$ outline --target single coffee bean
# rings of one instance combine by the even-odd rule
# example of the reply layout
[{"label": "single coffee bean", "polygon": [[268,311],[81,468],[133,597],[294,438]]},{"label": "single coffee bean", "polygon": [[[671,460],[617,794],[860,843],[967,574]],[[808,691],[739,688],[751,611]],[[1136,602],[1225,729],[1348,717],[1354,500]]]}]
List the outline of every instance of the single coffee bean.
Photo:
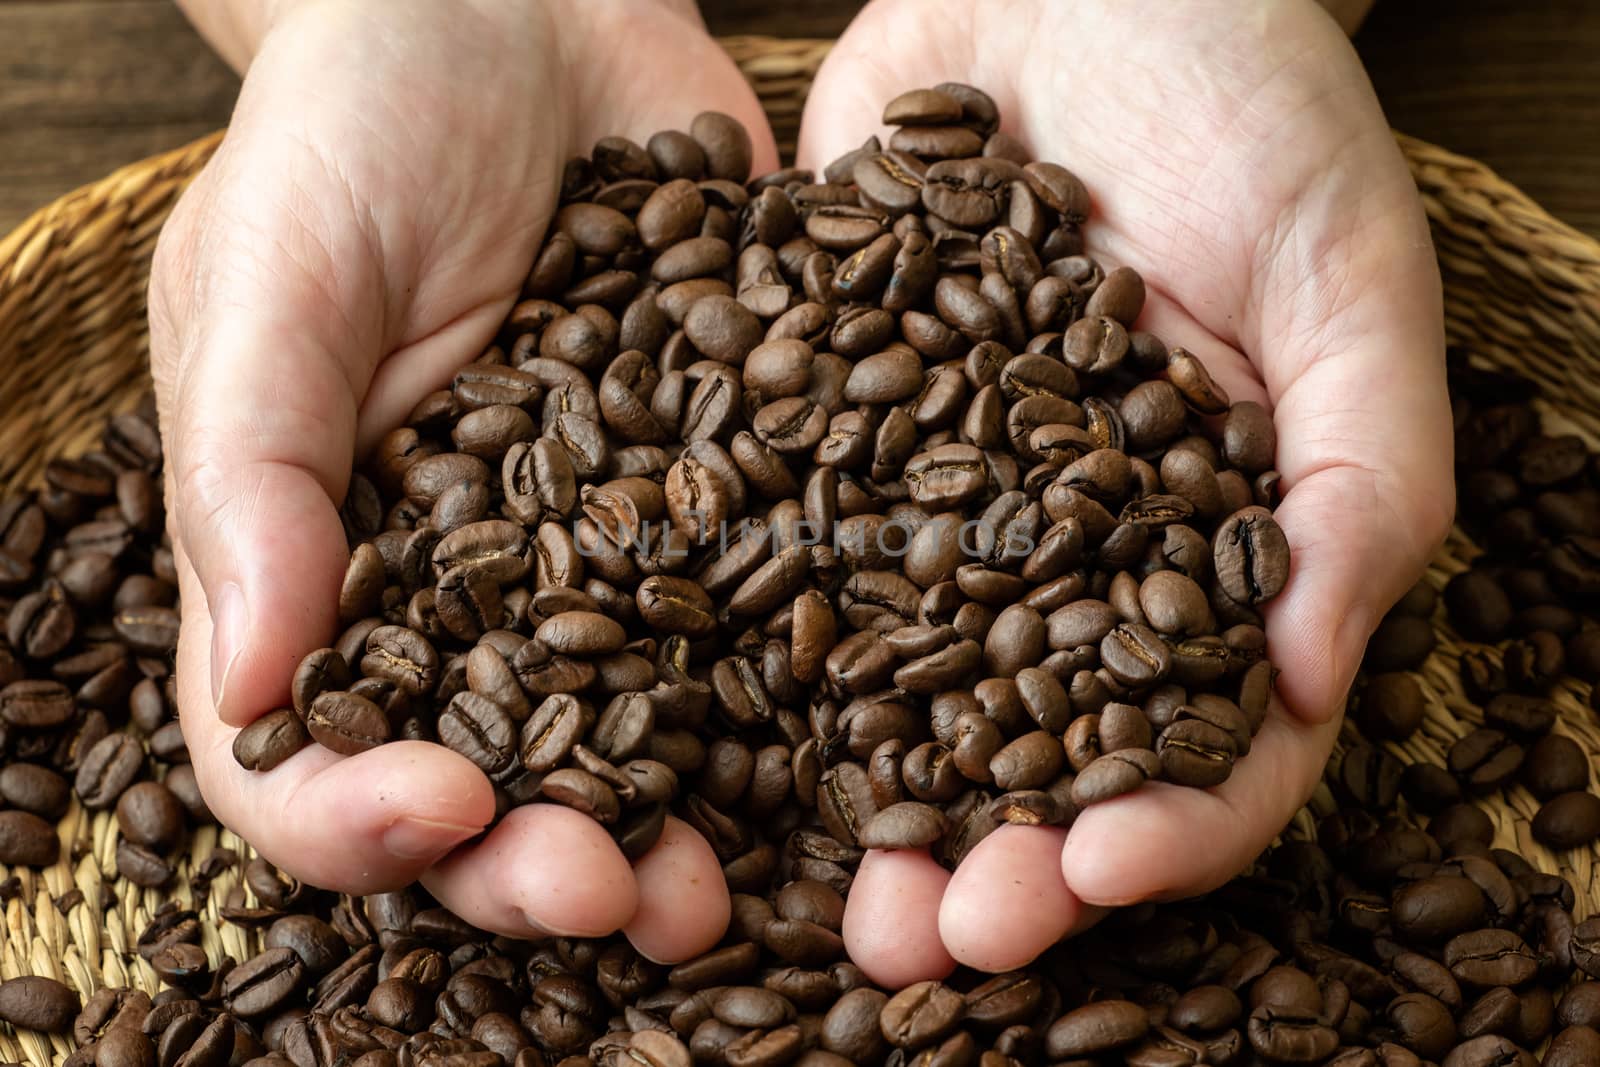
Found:
[{"label": "single coffee bean", "polygon": [[1451,620],[1462,633],[1471,640],[1494,641],[1504,635],[1510,625],[1513,608],[1504,591],[1492,578],[1480,571],[1468,570],[1452,578],[1445,588],[1444,598]]},{"label": "single coffee bean", "polygon": [[940,1041],[959,1025],[965,1013],[965,1000],[960,994],[936,981],[923,981],[912,984],[890,998],[881,1009],[879,1023],[883,1036],[898,1049],[916,1050]]},{"label": "single coffee bean", "polygon": [[[1541,738],[1528,748],[1521,772],[1521,781],[1539,800],[1548,801],[1563,793],[1586,790],[1590,780],[1588,757],[1577,743],[1566,736],[1551,734]],[[0,792],[3,792],[3,777],[0,777]]]},{"label": "single coffee bean", "polygon": [[1491,698],[1484,706],[1484,719],[1487,726],[1504,731],[1514,737],[1525,740],[1531,740],[1546,734],[1554,724],[1557,716],[1555,707],[1549,702],[1540,698],[1504,693]]},{"label": "single coffee bean", "polygon": [[1077,806],[1082,807],[1114,798],[1137,788],[1146,781],[1159,776],[1162,770],[1160,756],[1146,748],[1128,748],[1104,754],[1093,761],[1078,774],[1071,787],[1072,800]]},{"label": "single coffee bean", "polygon": [[1565,1028],[1553,1038],[1541,1061],[1542,1067],[1580,1067],[1585,1064],[1600,1062],[1600,1032],[1589,1026],[1578,1025]]},{"label": "single coffee bean", "polygon": [[388,720],[379,707],[370,700],[351,692],[328,692],[320,695],[313,701],[307,716],[307,730],[311,738],[325,747],[342,755],[353,755],[370,749],[388,740],[390,735]]},{"label": "single coffee bean", "polygon": [[1395,892],[1390,911],[1390,920],[1397,932],[1409,941],[1422,943],[1443,941],[1477,927],[1484,919],[1486,902],[1480,889],[1470,879],[1454,877],[1432,877],[1409,883]]},{"label": "single coffee bean", "polygon": [[265,772],[271,770],[312,742],[302,718],[293,709],[279,709],[263,716],[244,728],[235,736],[232,751],[236,761],[247,769]]},{"label": "single coffee bean", "polygon": [[1083,1006],[1060,1016],[1050,1026],[1046,1036],[1046,1050],[1051,1059],[1060,1060],[1098,1055],[1129,1045],[1143,1037],[1149,1028],[1149,1020],[1143,1008],[1132,1002],[1123,1000],[1105,1000]]},{"label": "single coffee bean", "polygon": [[70,802],[71,788],[65,778],[46,767],[27,763],[9,763],[0,769],[0,797],[6,804],[46,819],[58,819],[65,813]]},{"label": "single coffee bean", "polygon": [[1165,777],[1179,784],[1205,788],[1219,784],[1231,775],[1237,749],[1233,736],[1218,727],[1199,719],[1186,719],[1175,722],[1163,730],[1157,741],[1156,751]]},{"label": "single coffee bean", "polygon": [[1443,961],[1457,980],[1467,986],[1479,988],[1498,986],[1517,986],[1533,977],[1538,967],[1537,958],[1522,939],[1511,931],[1484,929],[1458,935],[1446,943],[1443,952]]},{"label": "single coffee bean", "polygon": [[277,1007],[296,991],[304,980],[304,964],[292,948],[283,947],[268,949],[232,969],[222,981],[223,998],[230,1010],[246,1016],[263,1014]]},{"label": "single coffee bean", "polygon": [[77,994],[64,984],[48,977],[29,975],[0,981],[0,1019],[19,1028],[52,1034],[67,1033],[82,1003]]},{"label": "single coffee bean", "polygon": [[1224,591],[1237,602],[1253,604],[1275,596],[1286,583],[1289,570],[1289,549],[1281,530],[1265,508],[1249,507],[1234,513],[1219,528],[1214,540],[1214,563],[1218,579]]},{"label": "single coffee bean", "polygon": [[1600,837],[1600,798],[1587,792],[1575,791],[1561,794],[1546,801],[1533,818],[1531,828],[1534,838],[1551,849],[1571,849],[1587,845]]},{"label": "single coffee bean", "polygon": [[1411,675],[1399,671],[1372,675],[1353,704],[1352,710],[1364,733],[1373,740],[1406,740],[1420,727],[1425,711],[1425,702],[1421,687]]},{"label": "single coffee bean", "polygon": [[903,802],[881,809],[865,821],[857,835],[857,843],[863,847],[874,849],[898,849],[927,847],[941,838],[948,831],[948,821],[938,809],[929,805],[915,802]]},{"label": "single coffee bean", "polygon": [[119,830],[124,838],[136,844],[164,852],[175,848],[185,829],[185,811],[173,793],[159,782],[139,782],[123,792],[116,805],[116,814]]},{"label": "single coffee bean", "polygon": [[0,864],[13,865],[17,867],[49,867],[61,853],[61,838],[56,837],[56,828],[30,811],[0,811]]}]

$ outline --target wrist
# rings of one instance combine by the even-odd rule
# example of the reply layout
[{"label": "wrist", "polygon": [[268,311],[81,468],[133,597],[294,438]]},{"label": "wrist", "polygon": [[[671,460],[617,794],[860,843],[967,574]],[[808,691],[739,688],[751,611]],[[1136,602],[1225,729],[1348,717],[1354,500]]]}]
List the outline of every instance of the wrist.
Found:
[{"label": "wrist", "polygon": [[[242,74],[260,49],[267,35],[305,9],[336,6],[341,0],[175,0],[193,26],[224,59]],[[697,0],[456,0],[491,26],[511,33],[530,24],[530,9],[537,9],[553,16],[557,27],[582,28],[602,22],[625,23],[630,11],[641,8],[662,9],[703,27]],[[403,1],[387,8],[391,15],[404,6]]]}]

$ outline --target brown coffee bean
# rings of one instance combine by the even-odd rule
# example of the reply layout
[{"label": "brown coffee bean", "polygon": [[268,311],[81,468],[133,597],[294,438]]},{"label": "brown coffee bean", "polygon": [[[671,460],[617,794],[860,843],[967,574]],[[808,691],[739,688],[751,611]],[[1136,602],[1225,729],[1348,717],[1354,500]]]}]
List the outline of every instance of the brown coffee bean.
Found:
[{"label": "brown coffee bean", "polygon": [[81,1006],[78,995],[62,983],[47,977],[28,975],[0,981],[0,1019],[17,1027],[44,1033],[61,1034],[68,1031]]},{"label": "brown coffee bean", "polygon": [[390,728],[386,717],[374,702],[351,692],[327,692],[317,697],[310,707],[307,718],[307,731],[314,741],[342,755],[354,755],[383,743],[390,738]]},{"label": "brown coffee bean", "polygon": [[1532,821],[1531,829],[1535,839],[1553,849],[1568,849],[1581,847],[1600,837],[1600,798],[1586,792],[1567,792],[1549,799],[1539,810]]},{"label": "brown coffee bean", "polygon": [[6,804],[49,820],[59,819],[65,813],[70,802],[71,788],[65,778],[48,768],[29,763],[9,763],[0,769],[0,797]]},{"label": "brown coffee bean", "polygon": [[914,1051],[942,1040],[961,1022],[966,1010],[965,1000],[960,994],[936,981],[923,981],[912,984],[890,998],[882,1007],[879,1017],[879,1025],[884,1037],[895,1047]]},{"label": "brown coffee bean", "polygon": [[246,1016],[263,1014],[279,1006],[299,988],[304,979],[304,965],[293,949],[285,947],[268,949],[232,969],[222,981],[223,998],[230,1010]]},{"label": "brown coffee bean", "polygon": [[159,782],[139,782],[123,792],[116,805],[116,815],[119,829],[123,837],[135,844],[166,852],[176,846],[185,829],[185,811],[172,792]]},{"label": "brown coffee bean", "polygon": [[1084,1006],[1061,1016],[1052,1023],[1046,1035],[1046,1050],[1053,1059],[1062,1060],[1106,1052],[1132,1043],[1144,1035],[1150,1026],[1143,1008],[1129,1001],[1106,1000]]},{"label": "brown coffee bean", "polygon": [[917,802],[902,802],[885,808],[875,813],[863,823],[857,836],[857,843],[863,847],[874,849],[899,849],[928,847],[941,838],[948,831],[948,821],[935,807]]},{"label": "brown coffee bean", "polygon": [[235,737],[231,750],[237,762],[247,769],[265,772],[271,770],[312,742],[300,716],[293,709],[279,709],[263,716],[244,728]]},{"label": "brown coffee bean", "polygon": [[1219,528],[1213,542],[1216,573],[1223,590],[1237,602],[1253,604],[1274,596],[1286,585],[1289,569],[1289,549],[1281,530],[1265,508],[1249,507],[1234,513]]},{"label": "brown coffee bean", "polygon": [[130,735],[118,733],[103,737],[85,752],[79,764],[74,785],[75,791],[86,806],[96,810],[110,809],[121,794],[139,775],[144,765],[144,752],[138,741]]}]

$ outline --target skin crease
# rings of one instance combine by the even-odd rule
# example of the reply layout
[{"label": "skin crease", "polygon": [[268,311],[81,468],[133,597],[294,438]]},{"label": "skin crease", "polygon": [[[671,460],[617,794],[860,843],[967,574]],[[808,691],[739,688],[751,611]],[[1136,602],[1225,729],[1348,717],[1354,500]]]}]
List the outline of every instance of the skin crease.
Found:
[{"label": "skin crease", "polygon": [[[551,0],[535,6],[396,0],[380,9],[350,0],[190,5],[226,56],[250,70],[226,144],[180,203],[159,244],[150,297],[153,359],[168,458],[168,509],[183,578],[182,716],[203,790],[221,819],[302,880],[362,893],[418,878],[460,915],[508,934],[624,929],[645,954],[682,959],[713,943],[727,919],[727,894],[709,847],[674,834],[631,872],[599,826],[559,809],[526,809],[465,849],[493,814],[489,785],[470,764],[439,746],[390,745],[345,761],[307,750],[266,776],[240,772],[227,752],[235,729],[283,702],[294,663],[334,633],[333,605],[347,556],[337,511],[355,457],[487,343],[512,302],[549,218],[562,160],[609,132],[643,138],[710,108],[731,112],[754,133],[758,173],[777,162],[756,101],[683,0]],[[985,87],[1034,155],[1071,166],[1096,196],[1090,247],[1103,262],[1140,268],[1152,293],[1140,325],[1199,354],[1234,397],[1273,407],[1288,498],[1278,513],[1294,551],[1292,584],[1268,612],[1283,698],[1234,778],[1210,794],[1154,787],[1082,815],[1064,844],[1037,834],[980,848],[953,878],[919,856],[868,856],[845,918],[846,942],[864,970],[892,986],[948,972],[950,961],[1014,967],[1111,904],[1197,892],[1222,882],[1256,855],[1310,791],[1335,734],[1337,705],[1373,623],[1413,578],[1449,524],[1451,468],[1438,276],[1414,191],[1348,42],[1310,0],[1078,0],[877,0],[858,19],[820,75],[802,138],[802,164],[816,167],[873,133],[883,103],[902,90],[951,78]],[[984,938],[985,902],[1021,883],[1050,917]],[[681,870],[703,885],[698,940],[662,923]],[[939,931],[947,952],[872,934],[892,912],[903,930]],[[579,907],[551,871],[586,888]],[[494,93],[462,72],[495,71]],[[534,873],[534,848],[563,860]],[[301,811],[327,812],[309,832]]]},{"label": "skin crease", "polygon": [[[444,905],[476,924],[513,936],[624,931],[648,956],[677,961],[708,949],[726,929],[730,903],[715,854],[682,823],[633,871],[604,830],[587,817],[551,805],[522,808],[478,840],[494,812],[491,785],[472,764],[439,745],[391,744],[344,761],[313,747],[263,776],[238,769],[229,750],[237,728],[285,702],[295,663],[337,633],[333,608],[348,554],[334,501],[343,499],[352,459],[488,344],[515,298],[552,213],[563,162],[612,132],[644,139],[710,108],[734,114],[754,133],[756,170],[771,170],[777,158],[754,94],[684,0],[546,0],[538,5],[398,0],[379,6],[347,0],[190,5],[222,52],[249,72],[225,143],[179,204],[158,245],[150,296],[153,364],[167,455],[169,520],[180,562],[184,617],[179,649],[180,713],[200,784],[217,816],[290,874],[310,883],[363,894],[422,880]],[[472,73],[494,71],[493,92]]]},{"label": "skin crease", "polygon": [[[810,97],[800,145],[800,165],[818,167],[877,132],[883,103],[904,90],[954,79],[984,88],[1034,157],[1062,163],[1084,180],[1095,202],[1086,230],[1091,251],[1108,268],[1125,264],[1140,270],[1151,293],[1138,325],[1199,355],[1234,400],[1257,400],[1273,410],[1286,496],[1276,515],[1293,550],[1291,583],[1266,612],[1273,662],[1283,671],[1267,724],[1227,784],[1206,792],[1156,785],[1081,813],[1061,846],[1035,836],[1024,845],[1005,829],[981,843],[947,882],[928,865],[905,864],[853,892],[847,903],[846,947],[868,974],[894,984],[941,976],[947,965],[921,947],[866,934],[888,899],[929,909],[926,917],[895,916],[907,929],[936,924],[953,959],[984,970],[1017,967],[1096,916],[1090,908],[1193,895],[1225,882],[1259,854],[1313,790],[1336,734],[1343,699],[1373,625],[1417,576],[1446,531],[1453,511],[1450,419],[1444,386],[1441,296],[1437,269],[1416,193],[1357,59],[1337,24],[1309,0],[1078,0],[877,0],[864,10],[825,63]],[[1007,921],[1008,906],[1027,893],[1041,902],[1038,921]],[[1360,5],[1339,5],[1349,25],[1359,20]]]}]

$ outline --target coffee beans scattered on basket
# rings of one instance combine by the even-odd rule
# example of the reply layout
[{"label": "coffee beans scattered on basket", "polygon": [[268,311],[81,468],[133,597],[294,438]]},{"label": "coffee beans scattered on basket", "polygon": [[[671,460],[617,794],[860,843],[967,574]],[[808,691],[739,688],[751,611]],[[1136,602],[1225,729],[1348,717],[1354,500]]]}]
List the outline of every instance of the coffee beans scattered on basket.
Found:
[{"label": "coffee beans scattered on basket", "polygon": [[[1593,464],[1544,437],[1518,386],[1453,366],[1470,470],[1508,473],[1485,488],[1490,556],[1445,590],[1446,609],[1475,648],[1460,663],[1471,711],[1444,766],[1402,763],[1388,746],[1431,728],[1429,694],[1411,673],[1433,647],[1434,590],[1420,584],[1382,623],[1351,706],[1351,728],[1304,825],[1226,887],[1193,902],[1126,908],[1020,971],[876,989],[843,952],[843,907],[866,847],[927,847],[952,864],[999,823],[1056,824],[1154,778],[1200,787],[1224,781],[1261,723],[1272,682],[1256,608],[1287,581],[1288,550],[1273,520],[1272,423],[1259,407],[1229,404],[1194,358],[1134,329],[1145,294],[1132,271],[1103,271],[1082,252],[1089,193],[1062,167],[1027,162],[983,93],[952,84],[905,94],[885,109],[898,131],[811,176],[791,171],[744,185],[749,142],[720,115],[638,145],[610,137],[567,168],[560,215],[499,344],[386,438],[343,509],[353,549],[339,604],[346,631],[298,666],[289,703],[237,735],[238,762],[268,774],[311,742],[348,754],[403,736],[447,743],[494,779],[504,806],[536,800],[572,804],[608,825],[631,856],[649,849],[669,807],[703,832],[723,860],[735,918],[716,949],[673,967],[642,959],[622,937],[515,942],[468,927],[418,889],[356,898],[319,891],[227,848],[185,857],[186,829],[211,822],[170,711],[177,615],[172,556],[160,533],[159,448],[149,409],[113,420],[96,452],[50,465],[44,488],[0,503],[0,863],[52,865],[70,795],[114,827],[117,874],[159,888],[184,865],[192,895],[160,905],[130,947],[165,989],[83,989],[40,976],[0,980],[0,1022],[72,1039],[71,1067],[511,1065],[936,1065],[1474,1067],[1600,1063],[1600,923],[1574,914],[1574,886],[1499,847],[1482,798],[1523,786],[1544,805],[1530,831],[1553,848],[1587,844],[1600,830],[1586,753],[1558,727],[1552,689],[1600,673],[1585,587],[1573,582]],[[115,888],[82,880],[52,904],[89,928],[118,903]],[[243,960],[219,955],[210,908],[252,946]],[[1535,555],[1508,555],[1521,535],[1544,539]]]}]

